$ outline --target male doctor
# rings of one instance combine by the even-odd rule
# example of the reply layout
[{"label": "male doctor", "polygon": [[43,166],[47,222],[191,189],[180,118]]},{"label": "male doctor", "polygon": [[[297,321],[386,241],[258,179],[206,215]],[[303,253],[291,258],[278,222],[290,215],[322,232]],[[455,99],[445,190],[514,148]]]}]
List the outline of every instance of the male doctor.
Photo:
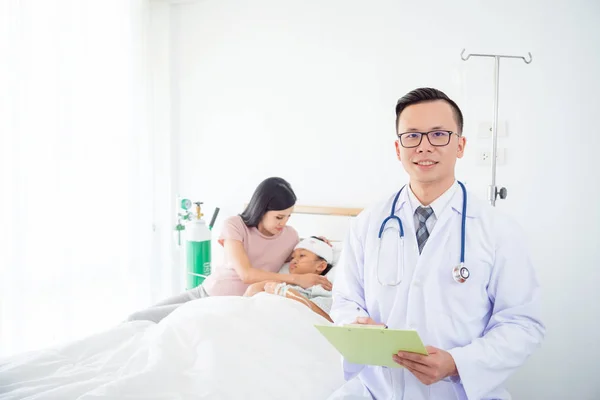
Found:
[{"label": "male doctor", "polygon": [[[339,271],[333,289],[333,305],[331,316],[336,324],[360,324],[383,325],[391,329],[415,329],[427,347],[428,355],[400,352],[390,356],[401,368],[355,365],[344,361],[344,372],[347,383],[332,395],[329,399],[473,399],[510,399],[504,385],[507,378],[517,370],[540,344],[546,330],[540,319],[540,290],[535,271],[528,254],[523,233],[515,222],[467,191],[466,198],[454,172],[457,159],[463,156],[466,140],[462,135],[463,117],[457,104],[440,91],[432,88],[419,88],[405,95],[396,104],[397,156],[411,179],[398,196],[393,212],[401,221],[404,233],[404,246],[400,246],[400,226],[396,219],[389,219],[380,240],[379,235],[383,221],[390,215],[397,192],[381,202],[366,209],[354,220],[345,242]],[[463,216],[465,230],[464,251],[464,269],[460,269]],[[467,201],[464,216],[463,201]]]}]

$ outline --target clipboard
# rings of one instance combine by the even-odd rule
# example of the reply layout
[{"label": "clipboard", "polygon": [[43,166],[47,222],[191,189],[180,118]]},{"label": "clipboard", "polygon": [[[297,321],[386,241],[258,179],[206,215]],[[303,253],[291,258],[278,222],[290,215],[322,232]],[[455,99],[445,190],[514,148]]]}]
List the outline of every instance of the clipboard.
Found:
[{"label": "clipboard", "polygon": [[422,341],[416,330],[405,330],[391,329],[380,326],[355,324],[342,326],[324,325],[314,325],[319,331],[338,351],[347,361],[354,364],[380,366],[395,368],[402,368],[402,366],[393,361],[392,356],[400,351],[416,353],[424,355],[429,355]]}]

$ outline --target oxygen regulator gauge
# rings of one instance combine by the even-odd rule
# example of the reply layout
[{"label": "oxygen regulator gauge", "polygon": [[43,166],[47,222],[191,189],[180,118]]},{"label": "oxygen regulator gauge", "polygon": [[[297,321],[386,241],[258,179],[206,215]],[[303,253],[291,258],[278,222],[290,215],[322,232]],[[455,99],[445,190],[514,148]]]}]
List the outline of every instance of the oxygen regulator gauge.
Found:
[{"label": "oxygen regulator gauge", "polygon": [[192,203],[191,200],[187,199],[182,199],[180,205],[180,206],[182,209],[187,211],[188,210],[192,207]]}]

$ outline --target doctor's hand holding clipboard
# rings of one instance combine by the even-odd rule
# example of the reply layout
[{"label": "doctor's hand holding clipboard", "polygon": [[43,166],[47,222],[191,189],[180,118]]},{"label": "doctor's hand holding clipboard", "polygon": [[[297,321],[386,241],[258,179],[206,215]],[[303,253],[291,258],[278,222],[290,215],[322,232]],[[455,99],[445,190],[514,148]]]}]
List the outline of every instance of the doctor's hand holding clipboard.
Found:
[{"label": "doctor's hand holding clipboard", "polygon": [[[450,353],[432,346],[425,346],[429,355],[424,355],[411,352],[400,352],[392,355],[393,361],[406,368],[412,373],[424,384],[429,385],[451,376],[457,376],[458,374],[454,361]],[[366,325],[388,327],[382,323],[378,323],[369,317],[359,317],[352,323],[358,325]]]},{"label": "doctor's hand holding clipboard", "polygon": [[[396,154],[410,180],[381,201],[367,208],[353,220],[345,240],[333,289],[333,305],[330,315],[336,326],[325,332],[345,335],[355,341],[353,347],[344,347],[343,366],[346,384],[333,393],[329,399],[454,399],[511,399],[505,387],[506,380],[519,369],[541,344],[545,335],[545,327],[540,317],[541,289],[527,247],[524,233],[516,221],[473,195],[455,176],[456,161],[463,157],[467,143],[463,131],[463,114],[457,104],[441,91],[431,88],[419,88],[408,93],[396,103]],[[383,359],[370,362],[351,362],[369,359],[369,352],[360,349],[370,346],[376,338],[387,341]],[[354,324],[387,326],[373,334],[360,329],[335,332],[335,328]],[[403,340],[423,345],[423,352],[389,351]]]}]

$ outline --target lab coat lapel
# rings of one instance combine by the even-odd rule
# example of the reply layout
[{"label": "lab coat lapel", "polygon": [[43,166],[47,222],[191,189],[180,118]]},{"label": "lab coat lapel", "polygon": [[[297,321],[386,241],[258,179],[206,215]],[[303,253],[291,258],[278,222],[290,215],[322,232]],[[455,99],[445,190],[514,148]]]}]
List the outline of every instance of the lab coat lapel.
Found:
[{"label": "lab coat lapel", "polygon": [[395,214],[400,216],[403,224],[405,236],[410,236],[412,232],[416,232],[415,228],[414,223],[413,211],[411,206],[408,193],[410,189],[407,184],[399,197],[397,205],[396,204]]},{"label": "lab coat lapel", "polygon": [[395,214],[401,219],[404,231],[404,249],[401,251],[402,261],[398,267],[402,269],[402,282],[397,286],[389,287],[380,289],[380,296],[388,296],[385,303],[390,307],[385,312],[384,318],[388,325],[398,327],[406,326],[408,293],[417,264],[419,256],[415,230],[413,214],[408,196],[408,187],[405,187],[399,198],[395,210]]},{"label": "lab coat lapel", "polygon": [[396,209],[396,215],[399,215],[402,221],[404,229],[404,242],[403,259],[404,271],[403,278],[404,284],[409,284],[411,281],[414,274],[419,257],[418,247],[416,237],[416,229],[414,221],[414,212],[411,206],[408,195],[408,187],[406,187],[399,199],[399,203]]}]

